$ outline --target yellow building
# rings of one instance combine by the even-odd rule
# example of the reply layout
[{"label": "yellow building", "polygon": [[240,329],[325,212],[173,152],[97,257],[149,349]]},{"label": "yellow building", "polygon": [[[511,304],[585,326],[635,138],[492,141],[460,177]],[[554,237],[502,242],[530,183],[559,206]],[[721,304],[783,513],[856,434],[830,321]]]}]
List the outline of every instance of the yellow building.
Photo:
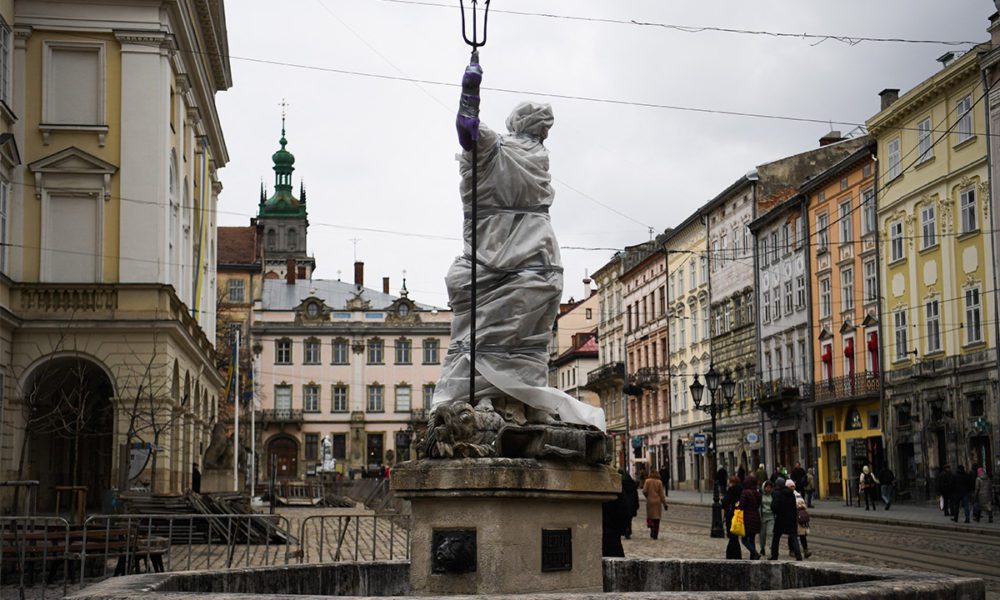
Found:
[{"label": "yellow building", "polygon": [[[0,258],[0,304],[6,309],[0,327],[3,409],[0,425],[0,478],[39,480],[40,509],[49,507],[55,485],[86,485],[88,504],[97,509],[110,488],[124,486],[179,492],[189,487],[192,469],[208,440],[222,381],[215,367],[215,208],[221,186],[215,173],[228,159],[213,94],[231,86],[223,0],[184,0],[163,6],[139,2],[98,5],[77,2],[24,0],[12,10],[9,2],[0,3],[0,120],[11,135],[0,136],[0,234],[8,245]],[[129,478],[123,450],[129,443],[154,449],[145,465],[132,463]],[[63,416],[72,414],[74,425],[65,425]]]},{"label": "yellow building", "polygon": [[866,123],[878,146],[878,223],[881,241],[882,330],[885,334],[887,447],[895,469],[911,481],[915,494],[930,488],[937,467],[993,464],[997,373],[996,358],[993,257],[990,232],[989,191],[984,91],[977,58],[977,48],[957,58],[950,52],[942,58],[943,68],[900,98],[896,89],[882,92],[882,110]]}]

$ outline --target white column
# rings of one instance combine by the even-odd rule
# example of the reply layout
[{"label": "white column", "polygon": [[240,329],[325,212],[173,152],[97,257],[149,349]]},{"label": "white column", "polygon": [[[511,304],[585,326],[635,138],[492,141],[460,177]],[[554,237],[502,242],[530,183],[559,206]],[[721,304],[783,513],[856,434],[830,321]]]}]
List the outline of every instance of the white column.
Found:
[{"label": "white column", "polygon": [[120,282],[169,282],[167,242],[169,213],[168,192],[170,107],[170,67],[167,55],[167,38],[163,33],[118,31],[116,36],[121,44],[121,120],[120,194],[122,198],[120,212]]}]

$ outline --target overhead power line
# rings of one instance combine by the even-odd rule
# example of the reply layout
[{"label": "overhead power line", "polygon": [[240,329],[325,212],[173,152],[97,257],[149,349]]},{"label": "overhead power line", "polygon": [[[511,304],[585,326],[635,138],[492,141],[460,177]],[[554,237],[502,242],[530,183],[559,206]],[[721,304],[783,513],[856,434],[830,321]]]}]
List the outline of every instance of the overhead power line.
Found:
[{"label": "overhead power line", "polygon": [[[744,29],[713,26],[701,26],[645,21],[633,19],[619,19],[524,11],[507,10],[490,7],[494,14],[504,14],[553,19],[631,26],[660,28],[679,32],[692,34],[708,32],[730,34],[790,38],[813,41],[815,46],[829,40],[853,46],[864,42],[881,43],[894,43],[957,46],[978,44],[978,41],[964,40],[919,39],[896,37],[876,37],[838,34],[785,32],[779,31]],[[381,2],[441,8],[454,10],[456,5],[424,0],[380,0]]]}]

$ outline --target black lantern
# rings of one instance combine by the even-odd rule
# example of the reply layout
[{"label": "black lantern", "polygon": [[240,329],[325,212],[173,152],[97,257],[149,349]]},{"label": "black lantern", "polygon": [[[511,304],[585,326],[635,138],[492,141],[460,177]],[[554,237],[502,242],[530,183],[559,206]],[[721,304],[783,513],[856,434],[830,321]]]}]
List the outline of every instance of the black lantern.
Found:
[{"label": "black lantern", "polygon": [[694,378],[694,382],[689,386],[696,409],[701,407],[700,406],[705,386],[699,381],[697,373]]},{"label": "black lantern", "polygon": [[710,392],[714,395],[718,389],[720,384],[720,376],[714,368],[713,364],[705,375],[706,379],[706,384]]},{"label": "black lantern", "polygon": [[731,374],[727,371],[725,379],[722,383],[722,388],[723,396],[726,402],[727,406],[731,408],[734,399],[736,383],[731,377]]}]

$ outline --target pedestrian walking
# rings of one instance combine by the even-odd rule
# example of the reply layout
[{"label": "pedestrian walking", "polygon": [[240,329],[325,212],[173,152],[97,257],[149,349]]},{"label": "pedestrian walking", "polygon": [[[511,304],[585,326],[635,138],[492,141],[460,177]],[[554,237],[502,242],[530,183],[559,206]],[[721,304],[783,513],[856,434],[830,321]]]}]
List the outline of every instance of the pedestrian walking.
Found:
[{"label": "pedestrian walking", "polygon": [[774,489],[774,484],[769,481],[765,481],[763,487],[763,491],[761,495],[761,518],[762,520],[760,534],[760,554],[768,554],[768,541],[773,535],[775,519],[775,515],[772,511],[772,496]]},{"label": "pedestrian walking", "polygon": [[951,509],[953,522],[958,522],[960,506],[964,514],[964,523],[970,523],[970,495],[973,489],[974,482],[969,479],[968,474],[962,465],[958,465],[953,480]]},{"label": "pedestrian walking", "polygon": [[746,477],[746,470],[745,465],[741,464],[740,464],[737,471],[737,476],[740,480],[742,482]]},{"label": "pedestrian walking", "polygon": [[779,479],[784,485],[778,485],[777,480],[772,497],[771,509],[775,516],[774,533],[771,541],[770,560],[778,560],[778,553],[782,534],[788,536],[789,548],[797,560],[803,560],[798,537],[798,523],[796,499],[794,493],[794,481]]},{"label": "pedestrian walking", "polygon": [[808,508],[813,508],[812,500],[816,489],[816,480],[813,466],[807,469],[806,478],[805,496]]},{"label": "pedestrian walking", "polygon": [[602,557],[625,557],[621,539],[630,523],[633,515],[623,479],[623,487],[614,500],[603,503],[602,508]]},{"label": "pedestrian walking", "polygon": [[757,480],[758,484],[763,484],[767,478],[767,474],[765,468],[765,466],[762,462],[757,468],[754,474]]},{"label": "pedestrian walking", "polygon": [[790,474],[792,481],[796,483],[796,488],[800,493],[805,491],[807,478],[805,469],[802,466],[800,462],[796,462]]},{"label": "pedestrian walking", "polygon": [[743,482],[743,489],[738,503],[744,512],[744,520],[745,534],[742,540],[743,545],[750,553],[750,560],[757,560],[761,557],[756,548],[756,536],[761,530],[762,525],[761,510],[761,495],[757,487],[757,478],[753,475],[748,475]]},{"label": "pedestrian walking", "polygon": [[808,548],[808,540],[810,517],[807,508],[807,503],[801,494],[793,488],[793,490],[796,501],[797,532],[800,545],[804,558],[808,558],[812,555]]},{"label": "pedestrian walking", "polygon": [[993,523],[993,501],[992,482],[984,468],[978,468],[977,477],[975,481],[974,493],[976,509],[974,516],[976,521],[980,522],[983,511],[987,513],[989,523]]},{"label": "pedestrian walking", "polygon": [[866,511],[873,510],[877,510],[877,487],[879,482],[872,472],[869,466],[865,465],[862,469],[862,473],[859,478],[859,491],[864,498]]},{"label": "pedestrian walking", "polygon": [[722,506],[724,510],[724,526],[726,530],[728,541],[726,549],[726,559],[734,559],[738,560],[742,559],[742,553],[740,549],[740,536],[734,534],[730,532],[730,526],[733,518],[734,512],[738,507],[742,491],[742,485],[738,477],[734,475],[730,478],[728,487],[722,501]]},{"label": "pedestrian walking", "polygon": [[895,477],[893,472],[886,464],[879,472],[878,476],[881,486],[881,494],[884,504],[885,510],[889,510],[894,499],[894,483]]},{"label": "pedestrian walking", "polygon": [[632,534],[632,521],[637,514],[639,506],[638,487],[636,481],[623,469],[619,469],[622,480],[622,490],[626,503],[626,507],[628,511],[628,519],[623,534],[626,539],[630,539]]},{"label": "pedestrian walking", "polygon": [[670,471],[668,466],[665,463],[659,470],[660,477],[663,484],[664,490],[664,495],[669,497],[670,477]]},{"label": "pedestrian walking", "polygon": [[937,478],[937,489],[940,499],[940,505],[945,517],[950,516],[951,512],[951,500],[953,492],[954,480],[953,474],[951,473],[949,465],[940,466]]},{"label": "pedestrian walking", "polygon": [[720,466],[716,473],[715,480],[715,484],[720,494],[724,494],[727,487],[727,483],[729,479],[728,471],[726,470],[724,466]]},{"label": "pedestrian walking", "polygon": [[658,472],[653,470],[646,479],[643,485],[643,494],[646,499],[646,504],[647,526],[650,531],[650,537],[657,540],[662,516],[662,510],[668,509],[664,492],[663,485]]}]

